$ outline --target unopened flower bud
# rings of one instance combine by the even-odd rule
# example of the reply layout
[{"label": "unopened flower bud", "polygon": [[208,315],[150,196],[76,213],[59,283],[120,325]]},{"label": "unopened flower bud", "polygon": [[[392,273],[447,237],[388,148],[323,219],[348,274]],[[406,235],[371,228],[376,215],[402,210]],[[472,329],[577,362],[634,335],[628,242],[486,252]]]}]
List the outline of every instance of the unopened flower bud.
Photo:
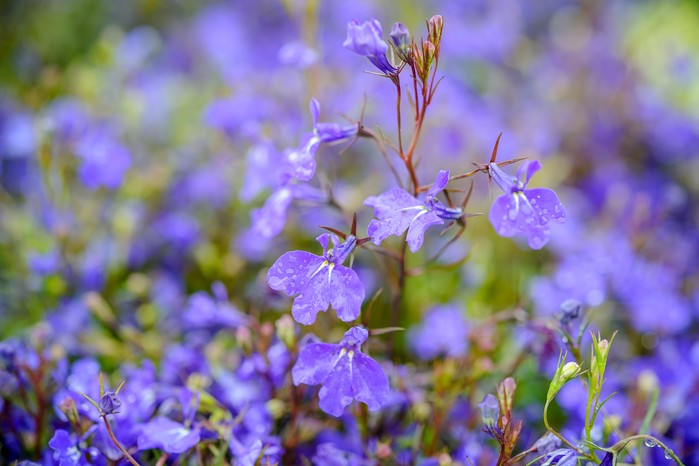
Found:
[{"label": "unopened flower bud", "polygon": [[639,374],[638,381],[638,387],[640,392],[647,396],[651,395],[654,392],[658,389],[658,379],[656,375],[653,371],[648,370],[644,370]]},{"label": "unopened flower bud", "polygon": [[390,34],[393,43],[397,50],[402,54],[407,54],[409,48],[410,40],[410,33],[408,29],[404,24],[400,22],[396,22],[392,27]]},{"label": "unopened flower bud", "polygon": [[497,398],[491,394],[487,394],[484,398],[482,402],[477,405],[482,410],[482,421],[485,426],[490,428],[494,426],[499,416],[499,404]]},{"label": "unopened flower bud", "polygon": [[392,448],[391,448],[390,444],[379,442],[376,449],[376,455],[379,460],[386,460],[390,458],[393,454]]},{"label": "unopened flower bud", "polygon": [[295,326],[293,319],[287,314],[282,315],[275,323],[277,337],[290,349],[294,347],[296,341],[296,337]]},{"label": "unopened flower bud", "polygon": [[122,406],[122,402],[114,392],[108,391],[100,398],[99,405],[101,412],[106,415],[111,414],[115,414],[119,413],[118,409]]},{"label": "unopened flower bud", "polygon": [[454,464],[452,459],[450,455],[447,453],[441,453],[438,457],[438,465],[441,466],[450,466]]},{"label": "unopened flower bud", "polygon": [[441,39],[444,23],[444,18],[440,15],[435,15],[429,19],[427,24],[428,28],[428,37],[435,45],[439,46]]},{"label": "unopened flower bud", "polygon": [[565,364],[561,372],[561,378],[563,381],[567,381],[576,376],[580,369],[580,366],[575,362],[572,361]]}]

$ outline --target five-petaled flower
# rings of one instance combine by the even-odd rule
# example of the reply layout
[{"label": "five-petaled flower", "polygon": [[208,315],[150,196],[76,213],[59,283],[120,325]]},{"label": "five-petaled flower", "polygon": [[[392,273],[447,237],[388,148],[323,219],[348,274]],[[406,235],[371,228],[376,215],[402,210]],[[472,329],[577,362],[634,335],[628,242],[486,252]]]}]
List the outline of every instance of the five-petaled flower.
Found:
[{"label": "five-petaled flower", "polygon": [[553,190],[545,188],[525,189],[532,175],[542,167],[538,161],[524,162],[518,169],[516,178],[505,174],[494,161],[488,165],[487,169],[490,176],[505,193],[496,199],[489,212],[489,219],[498,234],[505,237],[511,237],[519,234],[527,236],[529,246],[533,249],[540,249],[548,242],[550,235],[549,221],[564,223],[566,214],[565,209]]},{"label": "five-petaled flower", "polygon": [[315,156],[320,143],[329,143],[347,140],[357,135],[359,124],[343,125],[336,123],[319,122],[320,110],[320,104],[315,98],[311,98],[309,106],[313,121],[313,131],[304,135],[300,145],[296,150],[291,151],[287,154],[288,168],[288,174],[302,181],[307,181],[311,179],[315,173],[316,169],[316,165]]},{"label": "five-petaled flower", "polygon": [[348,49],[360,55],[367,57],[374,66],[387,75],[394,75],[398,70],[389,63],[386,54],[388,51],[388,45],[382,38],[382,28],[380,22],[374,18],[361,24],[357,20],[353,20],[348,23],[347,30],[347,36],[343,46]]},{"label": "five-petaled flower", "polygon": [[412,252],[416,252],[422,245],[426,229],[433,225],[442,224],[446,221],[454,221],[463,217],[463,211],[459,208],[448,207],[438,200],[436,196],[445,189],[449,179],[449,170],[441,170],[438,174],[434,183],[426,195],[424,201],[419,200],[401,188],[392,189],[378,196],[371,196],[365,200],[364,204],[375,209],[375,219],[371,221],[368,227],[368,233],[374,243],[378,245],[387,237],[391,235],[401,236],[407,228],[408,232],[406,240]]},{"label": "five-petaled flower", "polygon": [[[284,254],[275,262],[268,272],[267,278],[269,286],[274,290],[283,291],[290,296],[297,295],[292,306],[292,315],[297,322],[306,325],[313,324],[319,311],[326,311],[330,305],[335,309],[339,318],[346,322],[355,320],[359,315],[366,292],[355,271],[342,265],[344,261],[355,248],[357,241],[353,235],[349,235],[344,243],[340,244],[340,240],[334,234],[322,234],[317,239],[325,251],[321,257],[305,251],[291,251]],[[328,248],[328,241],[332,241],[332,247]]]},{"label": "five-petaled flower", "polygon": [[374,360],[359,350],[368,337],[368,331],[360,327],[353,327],[346,332],[343,340],[339,344],[309,343],[302,348],[297,361],[292,370],[293,384],[323,385],[319,392],[320,408],[327,413],[339,417],[346,407],[355,399],[366,404],[371,412],[378,410],[388,401],[390,394],[389,382],[380,365]]}]

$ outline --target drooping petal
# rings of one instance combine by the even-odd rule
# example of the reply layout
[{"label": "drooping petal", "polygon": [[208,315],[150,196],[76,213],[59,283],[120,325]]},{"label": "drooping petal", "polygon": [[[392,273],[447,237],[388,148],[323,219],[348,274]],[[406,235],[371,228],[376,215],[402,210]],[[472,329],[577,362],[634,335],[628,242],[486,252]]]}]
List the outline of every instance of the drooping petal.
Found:
[{"label": "drooping petal", "polygon": [[342,346],[338,345],[321,343],[312,343],[306,345],[301,349],[296,363],[292,369],[292,380],[295,385],[303,384],[314,385],[323,383],[328,376],[333,370],[339,359]]},{"label": "drooping petal", "polygon": [[360,352],[355,352],[354,356],[351,360],[352,364],[352,386],[355,399],[366,404],[370,411],[375,411],[381,408],[388,400],[390,396],[390,389],[388,379],[381,367],[376,361]]},{"label": "drooping petal", "polygon": [[410,249],[413,253],[417,252],[423,243],[425,231],[432,225],[443,224],[444,222],[436,213],[429,211],[422,211],[426,213],[414,217],[410,223],[408,233],[406,240]]},{"label": "drooping petal", "polygon": [[496,231],[498,235],[505,237],[511,237],[517,234],[519,231],[517,227],[517,219],[519,214],[518,205],[516,205],[514,196],[508,194],[504,194],[495,199],[489,212],[489,219]]},{"label": "drooping petal", "polygon": [[394,211],[417,206],[424,206],[424,204],[404,190],[399,188],[395,188],[383,193],[378,196],[371,196],[364,201],[364,205],[375,208],[375,217],[381,218]]},{"label": "drooping petal", "polygon": [[326,311],[330,305],[335,309],[339,318],[345,322],[354,320],[359,316],[365,293],[363,286],[355,272],[347,267],[337,265],[332,269],[328,266],[309,279],[301,293],[294,301],[292,308],[292,315],[297,322],[306,325],[312,324],[315,320],[318,313]]},{"label": "drooping petal", "polygon": [[345,322],[353,321],[358,317],[361,311],[361,305],[365,297],[365,290],[355,271],[347,267],[339,265],[333,270],[331,279],[332,295],[331,304],[337,313],[339,319]]},{"label": "drooping petal", "polygon": [[269,286],[273,289],[278,291],[282,291],[291,296],[302,293],[308,281],[311,277],[319,268],[324,260],[323,258],[304,251],[291,251],[282,255],[272,266],[268,272],[267,278]]},{"label": "drooping petal", "polygon": [[190,429],[179,423],[165,417],[157,417],[142,427],[142,431],[138,438],[138,444],[139,450],[144,450],[158,448],[170,453],[180,454],[186,451],[196,445],[200,439],[200,434],[198,429]]},{"label": "drooping petal", "polygon": [[251,218],[253,226],[253,230],[265,238],[271,238],[279,234],[284,227],[286,220],[286,213],[293,199],[292,191],[289,188],[285,187],[277,190],[268,198],[262,207],[251,212]]},{"label": "drooping petal", "polygon": [[440,170],[432,186],[427,193],[427,196],[435,196],[445,189],[449,181],[450,171],[448,170]]},{"label": "drooping petal", "polygon": [[327,266],[307,281],[299,296],[295,298],[291,308],[293,320],[304,325],[309,325],[315,322],[316,317],[319,312],[325,312],[329,306],[332,299],[333,294],[330,281],[328,279],[328,272],[329,268]]},{"label": "drooping petal", "polygon": [[320,142],[319,138],[312,133],[304,135],[298,148],[287,153],[287,174],[302,181],[308,181],[313,178],[317,166],[315,158]]},{"label": "drooping petal", "polygon": [[323,387],[319,390],[319,405],[322,410],[331,415],[338,417],[343,413],[345,407],[349,405],[353,401],[355,393],[352,381],[352,370],[350,361],[346,353],[338,361],[331,372],[323,383]]},{"label": "drooping petal", "polygon": [[564,223],[566,216],[566,212],[556,193],[553,190],[545,188],[535,188],[525,190],[524,193],[530,204],[537,214],[540,224],[544,225],[551,221],[558,223]]}]

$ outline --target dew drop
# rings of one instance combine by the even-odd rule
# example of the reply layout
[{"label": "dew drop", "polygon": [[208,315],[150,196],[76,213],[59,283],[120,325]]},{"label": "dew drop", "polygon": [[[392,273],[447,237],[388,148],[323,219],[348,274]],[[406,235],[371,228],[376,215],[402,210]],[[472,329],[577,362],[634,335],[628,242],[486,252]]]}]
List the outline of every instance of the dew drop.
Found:
[{"label": "dew drop", "polygon": [[567,337],[563,336],[562,338],[562,342],[565,344],[568,344],[569,341]]},{"label": "dew drop", "polygon": [[291,268],[287,268],[286,271],[287,274],[292,274],[294,271],[295,270]]},{"label": "dew drop", "polygon": [[513,209],[512,209],[508,212],[508,216],[510,220],[512,220],[516,219],[517,215],[517,210]]},{"label": "dew drop", "polygon": [[549,212],[549,210],[547,209],[543,209],[543,214],[548,214]]},{"label": "dew drop", "polygon": [[657,446],[657,443],[653,440],[649,438],[645,438],[644,443],[647,447],[651,448]]},{"label": "dew drop", "polygon": [[665,450],[664,453],[664,457],[669,460],[672,458],[672,457],[669,451],[667,450]]},{"label": "dew drop", "polygon": [[531,199],[530,202],[532,205],[536,205],[537,202],[536,199]]},{"label": "dew drop", "polygon": [[559,206],[557,204],[555,207],[554,205],[554,210],[555,212],[559,212],[560,210]]}]

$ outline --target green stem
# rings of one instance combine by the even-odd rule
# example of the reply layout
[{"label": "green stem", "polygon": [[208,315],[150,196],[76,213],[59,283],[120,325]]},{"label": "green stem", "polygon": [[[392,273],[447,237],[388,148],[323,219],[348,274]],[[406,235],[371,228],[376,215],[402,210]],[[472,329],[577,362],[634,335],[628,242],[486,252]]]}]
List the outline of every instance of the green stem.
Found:
[{"label": "green stem", "polygon": [[613,451],[618,452],[622,451],[626,446],[629,443],[636,440],[646,439],[650,440],[660,447],[664,449],[666,454],[670,456],[670,458],[674,460],[676,464],[680,466],[684,466],[684,465],[677,455],[665,444],[655,437],[650,435],[644,434],[639,434],[621,440],[614,445],[609,449]]}]

